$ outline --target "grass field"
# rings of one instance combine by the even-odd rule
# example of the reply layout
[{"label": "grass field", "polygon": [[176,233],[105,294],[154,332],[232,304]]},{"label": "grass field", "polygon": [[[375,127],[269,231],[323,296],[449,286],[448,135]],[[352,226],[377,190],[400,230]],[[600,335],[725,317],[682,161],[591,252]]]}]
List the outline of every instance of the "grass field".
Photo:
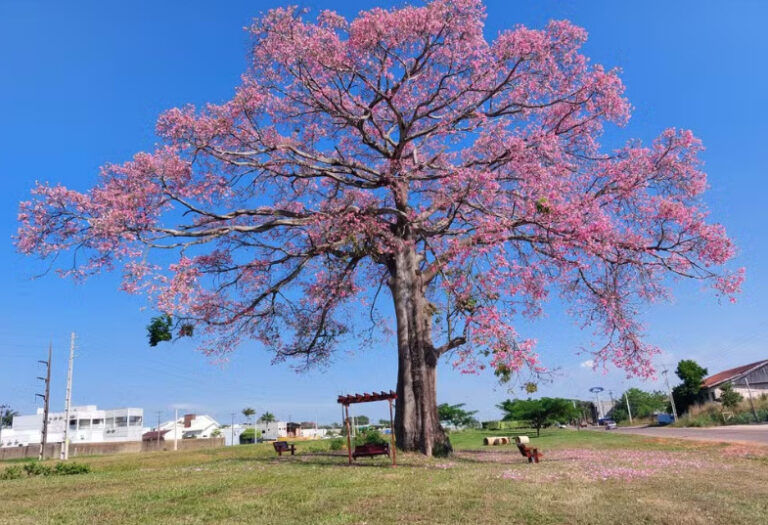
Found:
[{"label": "grass field", "polygon": [[451,438],[458,452],[450,458],[433,459],[411,454],[398,454],[399,467],[387,467],[387,458],[361,459],[355,467],[346,466],[346,456],[331,456],[326,442],[299,442],[297,456],[276,458],[270,443],[191,452],[172,452],[77,458],[93,467],[90,474],[0,481],[0,524],[153,524],[176,523],[322,524],[435,523],[489,524],[711,524],[768,524],[768,449],[689,442],[676,442],[604,432],[551,430],[530,441],[546,453],[543,463],[529,466],[514,447],[482,447],[483,432],[456,433]]}]

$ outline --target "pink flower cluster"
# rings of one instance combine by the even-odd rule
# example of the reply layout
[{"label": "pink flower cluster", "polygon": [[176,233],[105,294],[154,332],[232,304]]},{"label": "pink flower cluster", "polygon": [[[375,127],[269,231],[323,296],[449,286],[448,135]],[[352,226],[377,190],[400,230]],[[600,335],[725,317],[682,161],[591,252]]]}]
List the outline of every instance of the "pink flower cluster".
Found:
[{"label": "pink flower cluster", "polygon": [[200,328],[205,352],[224,354],[245,339],[258,339],[279,357],[295,356],[305,365],[322,361],[365,320],[376,320],[376,300],[392,291],[394,282],[410,282],[409,297],[398,299],[422,308],[397,322],[423,325],[416,345],[426,351],[455,352],[451,359],[463,372],[543,370],[533,342],[516,331],[519,315],[537,316],[553,292],[572,305],[572,314],[596,334],[595,362],[615,365],[641,377],[652,374],[651,359],[658,349],[644,342],[639,316],[642,303],[664,299],[669,275],[712,282],[717,293],[732,299],[744,281],[743,271],[722,269],[736,254],[723,226],[710,223],[701,196],[708,185],[698,156],[703,147],[691,131],[667,129],[647,147],[636,140],[610,152],[599,143],[607,124],[626,124],[631,111],[618,71],[592,64],[581,51],[588,33],[567,21],[554,21],[539,30],[516,26],[487,41],[484,33],[485,7],[481,0],[432,0],[421,5],[363,11],[353,21],[326,10],[313,19],[297,7],[275,8],[253,21],[249,66],[231,101],[171,109],[160,116],[156,128],[162,144],[122,164],[105,166],[97,185],[87,193],[41,183],[20,207],[17,248],[47,259],[67,252],[75,257],[75,270],[66,265],[63,274],[80,277],[117,266],[123,269],[125,291],[150,294],[158,308]]},{"label": "pink flower cluster", "polygon": [[544,482],[560,480],[595,481],[620,480],[627,481],[658,476],[678,476],[690,471],[702,469],[721,469],[729,467],[713,461],[711,457],[689,452],[645,451],[626,449],[607,450],[581,449],[561,449],[552,451],[546,454],[546,460],[533,468],[524,468],[505,471],[500,475],[501,479],[507,479],[536,482]]}]

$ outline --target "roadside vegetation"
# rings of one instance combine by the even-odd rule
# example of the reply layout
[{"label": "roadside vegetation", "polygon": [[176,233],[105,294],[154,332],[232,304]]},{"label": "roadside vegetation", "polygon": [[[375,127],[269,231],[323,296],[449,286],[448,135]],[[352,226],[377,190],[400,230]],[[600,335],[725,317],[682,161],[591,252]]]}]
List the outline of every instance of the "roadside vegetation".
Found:
[{"label": "roadside vegetation", "polygon": [[710,402],[691,406],[686,414],[679,418],[675,426],[690,427],[700,427],[741,424],[768,423],[768,398],[764,397],[753,399],[751,403],[748,399],[740,399],[733,405],[729,407],[719,402]]},{"label": "roadside vegetation", "polygon": [[[506,524],[632,524],[649,523],[700,524],[705,523],[760,524],[768,513],[768,449],[676,441],[583,430],[544,428],[538,438],[533,428],[504,431],[503,435],[527,434],[544,455],[542,463],[530,466],[513,445],[490,447],[481,445],[485,436],[498,435],[499,431],[470,430],[451,432],[455,455],[439,459],[411,453],[398,453],[398,467],[390,468],[386,456],[359,460],[352,468],[346,465],[345,443],[331,440],[297,443],[297,455],[277,458],[270,443],[205,450],[77,458],[89,464],[92,472],[75,476],[28,477],[0,482],[1,524],[200,524],[204,523],[315,524],[441,523]],[[0,464],[1,471],[19,464]]]}]

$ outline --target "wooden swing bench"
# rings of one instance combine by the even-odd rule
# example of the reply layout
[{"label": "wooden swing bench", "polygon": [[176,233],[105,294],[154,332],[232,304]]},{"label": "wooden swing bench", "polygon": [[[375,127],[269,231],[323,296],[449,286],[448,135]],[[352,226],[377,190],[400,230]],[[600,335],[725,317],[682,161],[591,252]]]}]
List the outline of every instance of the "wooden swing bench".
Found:
[{"label": "wooden swing bench", "polygon": [[522,456],[527,458],[529,463],[539,463],[540,459],[543,455],[543,453],[539,452],[537,448],[531,448],[526,445],[529,441],[528,436],[519,436],[515,438],[516,445]]},{"label": "wooden swing bench", "polygon": [[295,445],[289,443],[285,441],[273,441],[273,446],[278,455],[278,456],[282,456],[282,452],[290,452],[292,456],[295,455]]},{"label": "wooden swing bench", "polygon": [[359,457],[373,457],[379,455],[383,455],[390,456],[390,450],[388,442],[383,444],[367,444],[355,446],[352,458],[356,460]]}]

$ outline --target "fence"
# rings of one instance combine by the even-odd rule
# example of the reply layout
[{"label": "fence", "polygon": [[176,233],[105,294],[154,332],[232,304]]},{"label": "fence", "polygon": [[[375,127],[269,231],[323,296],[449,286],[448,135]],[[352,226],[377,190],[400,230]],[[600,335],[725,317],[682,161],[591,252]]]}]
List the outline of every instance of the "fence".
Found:
[{"label": "fence", "polygon": [[[159,440],[161,441],[138,441],[103,443],[71,443],[69,450],[70,457],[97,455],[103,455],[160,451],[172,451],[174,447],[173,441]],[[0,448],[0,460],[32,458],[37,458],[40,450],[39,443],[22,447],[6,447]],[[178,451],[216,448],[224,446],[224,437],[178,440]],[[46,444],[44,458],[49,459],[56,459],[60,457],[61,443]]]}]

